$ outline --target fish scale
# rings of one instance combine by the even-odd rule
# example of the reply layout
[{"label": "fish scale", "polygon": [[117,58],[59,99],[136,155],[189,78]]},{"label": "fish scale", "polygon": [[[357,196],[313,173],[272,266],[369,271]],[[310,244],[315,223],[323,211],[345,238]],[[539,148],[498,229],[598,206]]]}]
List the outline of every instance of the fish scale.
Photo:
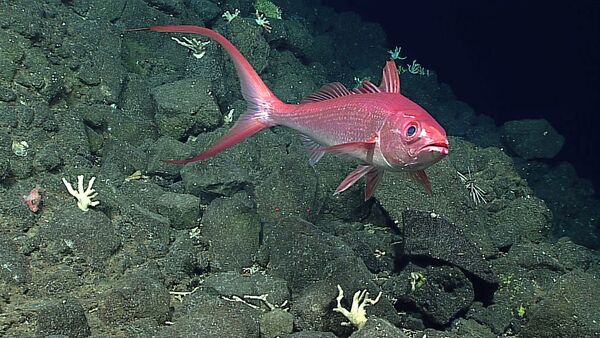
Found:
[{"label": "fish scale", "polygon": [[366,109],[361,105],[357,105],[342,99],[332,99],[330,103],[325,109],[320,104],[313,104],[297,105],[294,111],[276,114],[273,118],[277,123],[297,130],[306,135],[325,145],[333,145],[343,143],[361,141],[367,141],[373,137],[374,131],[378,130],[388,114],[381,109],[375,109],[377,103],[376,99],[370,103],[371,109]]}]

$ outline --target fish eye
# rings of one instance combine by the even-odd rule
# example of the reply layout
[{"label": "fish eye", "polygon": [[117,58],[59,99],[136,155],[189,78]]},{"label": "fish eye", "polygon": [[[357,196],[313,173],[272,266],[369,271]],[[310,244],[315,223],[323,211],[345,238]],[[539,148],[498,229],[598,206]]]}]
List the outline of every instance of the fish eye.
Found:
[{"label": "fish eye", "polygon": [[411,137],[415,135],[417,130],[416,126],[414,125],[412,125],[407,128],[406,133],[407,137]]}]

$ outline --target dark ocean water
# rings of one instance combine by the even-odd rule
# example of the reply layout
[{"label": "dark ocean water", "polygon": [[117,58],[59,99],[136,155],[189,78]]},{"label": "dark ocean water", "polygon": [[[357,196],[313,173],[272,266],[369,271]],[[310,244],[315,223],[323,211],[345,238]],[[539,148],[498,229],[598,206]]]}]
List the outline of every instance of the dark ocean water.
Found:
[{"label": "dark ocean water", "polygon": [[[598,2],[583,1],[558,6],[528,1],[464,1],[458,2],[322,1],[336,9],[323,7],[320,0],[273,0],[283,12],[279,19],[272,2],[269,26],[259,15],[256,0],[0,0],[0,337],[62,336],[77,337],[343,337],[598,337],[600,312],[600,204],[585,177],[596,179],[598,131]],[[339,195],[333,192],[357,164],[329,153],[314,167],[296,130],[281,125],[260,132],[208,159],[183,165],[163,160],[190,158],[219,141],[247,108],[238,80],[253,78],[250,93],[263,85],[248,69],[236,73],[230,58],[247,59],[271,91],[285,102],[296,103],[328,82],[338,81],[352,89],[358,77],[370,77],[377,85],[390,48],[401,45],[403,54],[435,72],[411,74],[400,70],[402,94],[428,110],[448,132],[451,151],[446,158],[426,169],[433,187],[430,193],[398,171],[386,173],[373,198],[364,201],[364,179]],[[515,150],[526,139],[542,150],[561,137],[547,136],[548,125],[529,122],[510,130],[496,127],[509,120],[545,117],[567,139],[562,153],[547,161]],[[323,134],[377,126],[370,117],[347,118],[353,106],[332,104]],[[200,25],[194,32],[216,39],[207,43],[204,36],[130,29],[157,25]],[[406,108],[392,104],[401,97],[387,96],[382,110],[396,119]],[[343,94],[337,104],[353,95],[339,84],[312,98]],[[262,118],[273,114],[268,104],[256,105]],[[367,99],[359,112],[376,108]],[[382,135],[387,122],[370,135]],[[340,121],[350,121],[349,126],[335,127]]]},{"label": "dark ocean water", "polygon": [[600,1],[590,0],[567,2],[493,0],[489,1],[399,1],[323,0],[324,4],[343,10],[356,11],[366,20],[376,22],[384,27],[390,45],[401,44],[407,52],[438,73],[441,81],[449,84],[459,98],[472,106],[477,113],[492,116],[499,125],[509,120],[529,118],[546,118],[566,139],[563,149],[551,163],[566,161],[573,163],[579,175],[594,181],[596,190],[600,189],[600,158],[598,149],[600,135]]}]

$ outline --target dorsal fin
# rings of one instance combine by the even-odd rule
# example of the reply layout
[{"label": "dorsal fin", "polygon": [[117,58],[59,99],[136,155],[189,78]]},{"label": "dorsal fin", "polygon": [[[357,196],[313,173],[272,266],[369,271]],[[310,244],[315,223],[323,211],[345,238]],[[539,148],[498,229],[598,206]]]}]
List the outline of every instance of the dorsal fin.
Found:
[{"label": "dorsal fin", "polygon": [[360,87],[357,88],[352,91],[355,93],[361,94],[372,93],[378,93],[382,91],[375,85],[371,82],[367,80],[363,80]]},{"label": "dorsal fin", "polygon": [[389,59],[383,69],[382,80],[379,88],[382,92],[395,93],[400,93],[400,78],[394,61]]},{"label": "dorsal fin", "polygon": [[326,100],[345,96],[354,94],[346,88],[342,83],[337,82],[333,82],[325,85],[318,90],[318,91],[311,94],[305,97],[301,102],[302,103],[313,102],[317,102]]}]

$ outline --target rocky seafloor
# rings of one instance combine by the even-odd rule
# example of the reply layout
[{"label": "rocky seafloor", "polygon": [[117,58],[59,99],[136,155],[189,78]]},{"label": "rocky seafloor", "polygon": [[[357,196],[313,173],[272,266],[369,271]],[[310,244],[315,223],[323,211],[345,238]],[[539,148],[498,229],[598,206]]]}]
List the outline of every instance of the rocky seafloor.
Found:
[{"label": "rocky seafloor", "polygon": [[[427,170],[433,185],[433,195],[402,174],[387,174],[373,198],[365,203],[360,183],[340,195],[331,194],[355,164],[329,154],[313,168],[295,131],[273,127],[208,160],[181,166],[160,161],[194,155],[220,137],[245,108],[231,61],[214,41],[206,46],[206,53],[200,60],[171,39],[171,35],[123,30],[157,24],[196,24],[219,30],[242,51],[276,95],[287,102],[297,102],[327,82],[338,81],[352,87],[355,77],[378,80],[390,48],[380,27],[351,13],[337,13],[315,1],[278,1],[283,19],[271,18],[272,31],[256,25],[252,1],[162,0],[22,1],[0,1],[0,337],[371,337],[598,337],[600,326],[599,204],[591,184],[577,176],[573,165],[548,163],[565,141],[545,120],[519,120],[499,126],[482,112],[475,113],[432,75],[402,74],[402,92],[428,110],[449,131],[451,148],[450,156]],[[339,284],[344,293],[343,306],[350,308],[353,293],[367,289],[371,300],[381,292],[379,302],[366,308],[368,321],[360,330],[340,324],[348,320],[335,310]],[[98,205],[82,212],[61,180],[74,183],[83,174],[85,184],[94,176]],[[38,187],[42,200],[34,213],[23,198]],[[240,15],[229,23],[221,15],[239,9]]]}]

